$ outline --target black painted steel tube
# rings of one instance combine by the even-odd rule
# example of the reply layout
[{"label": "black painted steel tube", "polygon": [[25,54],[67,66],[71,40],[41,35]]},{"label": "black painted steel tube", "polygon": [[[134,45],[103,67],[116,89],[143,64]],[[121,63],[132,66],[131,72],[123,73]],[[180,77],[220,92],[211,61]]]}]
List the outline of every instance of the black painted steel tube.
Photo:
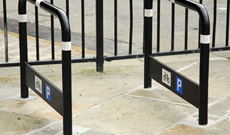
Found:
[{"label": "black painted steel tube", "polygon": [[157,52],[160,52],[160,25],[161,27],[160,22],[160,20],[161,16],[160,18],[161,4],[161,0],[158,0],[157,3]]},{"label": "black painted steel tube", "polygon": [[144,10],[145,8],[144,19],[144,44],[145,48],[144,65],[144,88],[150,88],[151,86],[151,78],[149,77],[150,71],[150,59],[149,57],[152,53],[152,26],[153,10],[153,0],[144,0],[145,4]]},{"label": "black painted steel tube", "polygon": [[118,52],[117,47],[117,39],[118,41],[117,36],[117,30],[118,26],[117,19],[117,0],[114,0],[114,55],[116,56]]},{"label": "black painted steel tube", "polygon": [[8,34],[7,19],[7,13],[6,0],[3,0],[3,12],[4,18],[3,16],[4,20],[4,37],[5,51],[5,62],[8,62],[9,60],[8,56],[9,58],[8,53]]},{"label": "black painted steel tube", "polygon": [[208,84],[209,64],[209,58],[210,38],[210,22],[207,10],[205,8],[202,4],[194,2],[195,1],[185,0],[169,0],[174,2],[176,2],[175,3],[190,9],[195,11],[198,12],[198,13],[200,17],[200,25],[201,23],[200,32],[200,42],[199,40],[200,46],[200,92],[199,111],[199,124],[202,125],[206,125],[208,121]]},{"label": "black painted steel tube", "polygon": [[[51,23],[50,21],[51,25],[51,59],[54,60],[55,58],[55,42],[54,35],[55,37],[54,30],[54,18],[52,14],[50,17],[51,19]],[[50,0],[50,3],[53,4],[53,0]]]},{"label": "black painted steel tube", "polygon": [[21,98],[27,98],[28,96],[28,87],[26,85],[26,77],[25,66],[25,62],[28,62],[27,45],[27,26],[26,9],[26,0],[19,0],[18,6],[19,22],[19,36],[20,54],[20,76],[21,94]]},{"label": "black painted steel tube", "polygon": [[97,72],[103,72],[104,68],[103,70],[104,58],[103,53],[104,49],[103,42],[103,0],[96,0],[96,57],[97,59],[96,64],[96,68]]},{"label": "black painted steel tube", "polygon": [[129,2],[130,6],[130,27],[129,40],[129,54],[132,54],[132,45],[133,31],[133,0],[130,0],[130,4]]},{"label": "black painted steel tube", "polygon": [[[38,7],[39,7],[52,14],[53,15],[58,17],[61,25],[62,37],[62,72],[63,94],[63,134],[68,135],[72,134],[72,94],[71,86],[72,88],[71,69],[71,33],[68,18],[64,11],[57,7],[43,0],[27,0],[30,2]],[[26,79],[25,74],[25,62],[27,63],[28,62],[27,53],[27,35],[26,30],[27,32],[26,21],[27,23],[26,16],[26,0],[19,0],[19,31],[20,49],[21,81],[21,94],[23,98],[28,97],[28,87],[26,86],[25,79]]]},{"label": "black painted steel tube", "polygon": [[214,0],[213,11],[213,26],[212,39],[212,47],[215,47],[216,35],[216,27],[217,13],[217,2],[218,1]]},{"label": "black painted steel tube", "polygon": [[68,18],[69,21],[69,0],[66,0],[66,14]]},{"label": "black painted steel tube", "polygon": [[174,49],[175,34],[175,5],[176,4],[172,3],[172,7],[171,20],[171,51],[175,50]]},{"label": "black painted steel tube", "polygon": [[85,11],[84,0],[81,0],[81,26],[82,36],[81,34],[82,40],[82,58],[85,58]]},{"label": "black painted steel tube", "polygon": [[36,60],[40,60],[39,53],[39,22],[38,13],[38,9],[39,8],[35,7],[35,25],[36,33],[35,31],[36,35]]},{"label": "black painted steel tube", "polygon": [[185,12],[185,36],[184,45],[184,49],[187,50],[188,48],[188,10],[186,7]]},{"label": "black painted steel tube", "polygon": [[228,46],[229,46],[229,22],[230,18],[229,20],[230,16],[229,18],[230,6],[230,1],[228,0],[227,1],[227,7],[226,20],[226,38],[225,45]]}]

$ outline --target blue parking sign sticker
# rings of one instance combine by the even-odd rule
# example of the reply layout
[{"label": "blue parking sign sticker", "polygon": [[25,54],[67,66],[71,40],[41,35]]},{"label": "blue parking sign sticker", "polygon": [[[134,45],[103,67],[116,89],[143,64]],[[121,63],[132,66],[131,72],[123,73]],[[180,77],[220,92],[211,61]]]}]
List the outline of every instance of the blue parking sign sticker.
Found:
[{"label": "blue parking sign sticker", "polygon": [[46,98],[50,103],[51,101],[51,91],[50,87],[46,84],[45,85],[45,91],[46,95],[45,93]]},{"label": "blue parking sign sticker", "polygon": [[176,77],[176,91],[180,93],[181,94],[183,94],[183,82],[180,78]]}]

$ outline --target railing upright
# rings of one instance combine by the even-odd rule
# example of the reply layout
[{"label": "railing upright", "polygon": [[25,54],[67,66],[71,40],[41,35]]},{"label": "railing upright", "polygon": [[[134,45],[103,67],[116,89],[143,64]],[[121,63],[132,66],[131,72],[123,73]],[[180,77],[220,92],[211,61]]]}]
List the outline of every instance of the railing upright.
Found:
[{"label": "railing upright", "polygon": [[26,75],[25,66],[25,62],[28,62],[27,42],[27,19],[26,4],[26,0],[19,0],[18,8],[19,20],[19,35],[20,59],[20,73],[21,83],[20,81],[21,89],[21,98],[27,98],[28,96],[28,88],[26,84]]},{"label": "railing upright", "polygon": [[7,11],[6,0],[3,0],[3,8],[4,22],[4,37],[5,51],[5,62],[8,62],[9,60],[9,59],[8,56],[9,58],[8,53],[8,33],[7,18]]},{"label": "railing upright", "polygon": [[27,44],[27,23],[26,6],[26,2],[28,1],[38,7],[40,7],[44,10],[59,18],[60,24],[61,24],[62,38],[62,72],[63,102],[63,134],[68,135],[72,134],[72,92],[71,65],[71,34],[69,22],[66,13],[62,10],[45,1],[46,0],[19,0],[18,6],[19,20],[19,36],[20,54],[21,86],[21,97],[23,98],[27,98],[28,96],[28,87],[26,84],[26,63],[28,63]]},{"label": "railing upright", "polygon": [[[200,24],[201,26],[199,31],[200,31],[199,35],[200,55],[200,78],[199,82],[200,86],[199,87],[200,91],[199,96],[199,106],[198,104],[199,110],[199,124],[201,125],[205,125],[207,124],[208,116],[207,117],[208,111],[208,84],[209,64],[210,34],[210,23],[208,13],[204,6],[203,5],[190,0],[169,0],[174,3],[195,11],[199,13],[200,19]],[[150,14],[150,10],[152,13],[152,4],[152,0],[145,0],[145,6],[146,4],[145,11],[145,19],[144,30],[144,34],[145,40],[144,38],[145,46],[145,59],[144,80],[144,88],[152,87],[151,86],[151,80],[149,76],[150,72],[149,66],[150,64],[150,60],[149,56],[153,53],[151,53],[152,49],[152,21],[151,23],[152,18],[152,14]],[[149,14],[147,14],[148,12],[149,10]]]},{"label": "railing upright", "polygon": [[190,9],[195,11],[198,12],[198,13],[200,17],[200,26],[201,24],[199,36],[200,38],[199,42],[200,46],[200,81],[199,79],[200,87],[200,91],[199,118],[199,124],[202,125],[206,125],[208,120],[208,115],[207,117],[208,111],[208,86],[209,66],[209,59],[210,39],[210,22],[208,13],[204,6],[193,1],[187,0],[169,0],[175,3]]},{"label": "railing upright", "polygon": [[145,57],[144,70],[144,88],[148,88],[151,87],[151,78],[149,76],[150,70],[149,61],[149,57],[152,53],[152,25],[153,9],[153,0],[146,0],[143,2],[145,2],[144,21],[144,42],[145,50],[145,54],[144,59]]},{"label": "railing upright", "polygon": [[104,71],[103,67],[104,63],[104,57],[103,52],[104,54],[103,39],[103,0],[96,0],[96,68],[97,72],[102,72]]}]

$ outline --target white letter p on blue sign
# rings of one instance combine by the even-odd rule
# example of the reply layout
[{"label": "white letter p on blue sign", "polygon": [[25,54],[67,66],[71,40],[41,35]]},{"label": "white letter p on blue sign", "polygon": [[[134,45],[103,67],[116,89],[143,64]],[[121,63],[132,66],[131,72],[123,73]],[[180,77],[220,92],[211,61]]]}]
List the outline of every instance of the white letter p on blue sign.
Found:
[{"label": "white letter p on blue sign", "polygon": [[183,82],[180,78],[176,77],[176,91],[180,93],[181,95],[183,92]]},{"label": "white letter p on blue sign", "polygon": [[50,103],[51,101],[51,91],[50,87],[46,84],[45,84],[46,98]]}]

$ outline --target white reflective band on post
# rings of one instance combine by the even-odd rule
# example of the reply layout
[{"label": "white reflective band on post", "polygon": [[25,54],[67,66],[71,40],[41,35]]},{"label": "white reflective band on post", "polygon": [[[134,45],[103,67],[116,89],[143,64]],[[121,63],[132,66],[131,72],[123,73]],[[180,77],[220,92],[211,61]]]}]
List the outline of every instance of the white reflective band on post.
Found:
[{"label": "white reflective band on post", "polygon": [[210,35],[200,35],[200,43],[207,44],[211,43],[210,42]]},{"label": "white reflective band on post", "polygon": [[27,22],[27,14],[19,14],[19,22]]},{"label": "white reflective band on post", "polygon": [[45,0],[36,0],[35,5],[38,7],[40,7],[40,3]]},{"label": "white reflective band on post", "polygon": [[65,51],[70,51],[71,49],[71,41],[69,42],[62,42],[62,50]]},{"label": "white reflective band on post", "polygon": [[153,9],[145,9],[145,17],[152,17],[153,15]]},{"label": "white reflective band on post", "polygon": [[175,0],[168,0],[170,1],[174,3],[175,3]]}]

